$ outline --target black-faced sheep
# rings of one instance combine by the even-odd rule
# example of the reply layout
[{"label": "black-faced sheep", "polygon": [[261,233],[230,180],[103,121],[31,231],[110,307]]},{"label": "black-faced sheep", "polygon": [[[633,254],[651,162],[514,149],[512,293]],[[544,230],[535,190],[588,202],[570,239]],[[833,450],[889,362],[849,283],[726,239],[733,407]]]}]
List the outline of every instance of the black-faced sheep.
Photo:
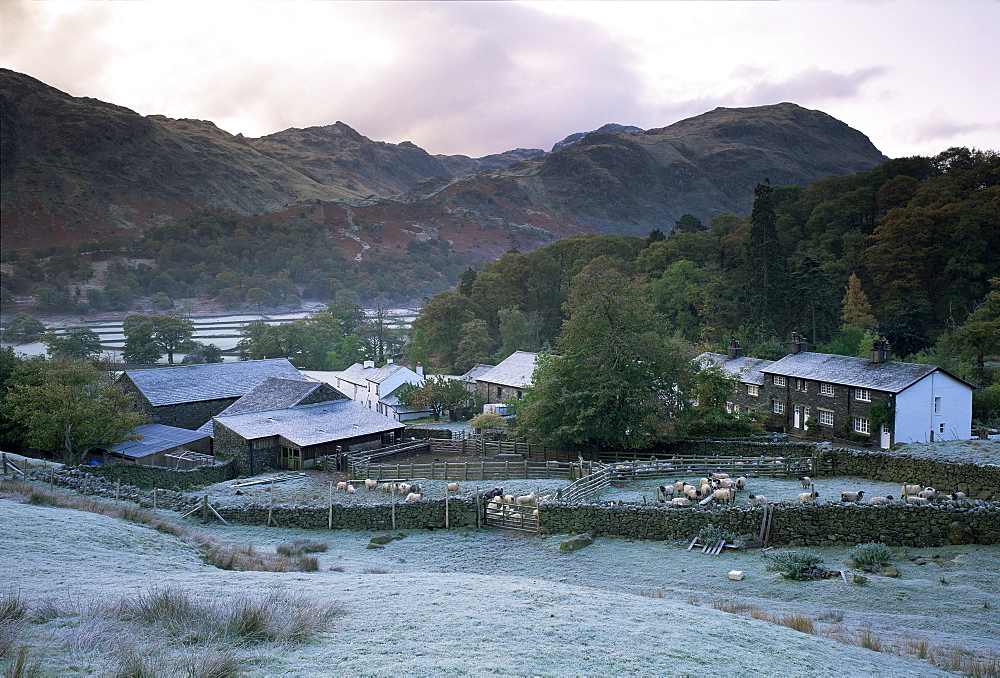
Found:
[{"label": "black-faced sheep", "polygon": [[494,487],[493,489],[485,491],[482,495],[484,499],[489,500],[497,498],[503,497],[504,493],[504,487]]},{"label": "black-faced sheep", "polygon": [[863,490],[855,492],[842,492],[841,497],[841,502],[856,502],[862,499],[864,492]]},{"label": "black-faced sheep", "polygon": [[867,501],[872,504],[882,504],[891,502],[893,499],[893,495],[887,495],[884,497],[880,496],[871,498]]},{"label": "black-faced sheep", "polygon": [[803,476],[798,478],[799,481],[802,488],[807,489],[812,485],[812,478],[809,476]]},{"label": "black-faced sheep", "polygon": [[749,494],[748,499],[750,503],[755,504],[763,505],[769,503],[765,495],[759,495]]},{"label": "black-faced sheep", "polygon": [[804,493],[800,493],[797,497],[798,501],[805,503],[813,503],[819,495],[818,491],[814,490],[813,491]]}]

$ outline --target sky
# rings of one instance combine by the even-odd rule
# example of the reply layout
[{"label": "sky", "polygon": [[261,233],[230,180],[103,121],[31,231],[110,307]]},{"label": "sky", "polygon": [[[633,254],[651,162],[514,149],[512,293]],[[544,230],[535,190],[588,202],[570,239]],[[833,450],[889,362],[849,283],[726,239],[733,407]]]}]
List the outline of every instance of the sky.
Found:
[{"label": "sky", "polygon": [[631,1],[569,0],[473,2],[290,0],[0,0],[0,64],[75,96],[87,96],[149,114],[210,120],[229,133],[258,137],[283,130],[344,122],[373,141],[410,141],[432,153],[480,156],[516,148],[549,148],[565,136],[613,122],[647,129],[665,126],[719,107],[759,106],[787,101],[828,113],[867,135],[888,156],[934,155],[954,145],[1000,151],[1000,0],[935,0]]}]

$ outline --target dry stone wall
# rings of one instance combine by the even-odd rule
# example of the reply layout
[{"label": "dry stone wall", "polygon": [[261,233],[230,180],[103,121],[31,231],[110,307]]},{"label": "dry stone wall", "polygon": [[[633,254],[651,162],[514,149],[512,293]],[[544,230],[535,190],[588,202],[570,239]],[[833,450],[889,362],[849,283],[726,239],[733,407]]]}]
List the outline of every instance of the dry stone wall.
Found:
[{"label": "dry stone wall", "polygon": [[[395,504],[395,525],[393,529],[393,508],[391,504],[364,505],[348,505],[332,504],[332,528],[363,531],[398,529],[436,529],[445,527],[445,499],[414,502],[403,502]],[[218,508],[219,513],[228,521],[256,525],[267,525],[268,513],[281,528],[329,529],[331,513],[329,507],[310,507],[258,504]],[[454,528],[477,526],[475,502],[458,499],[450,499],[448,507],[448,524]]]},{"label": "dry stone wall", "polygon": [[[882,505],[839,503],[806,505],[794,504],[774,504],[770,537],[773,543],[794,546],[822,546],[849,545],[877,541],[893,546],[935,546],[953,543],[1000,544],[1000,504],[976,500],[926,505],[905,505],[900,502]],[[737,507],[719,508],[647,506],[592,503],[587,504],[544,502],[539,510],[540,528],[544,533],[559,534],[587,532],[591,534],[655,540],[689,540],[710,523],[721,530],[752,537],[758,536],[763,514],[763,507]]]}]

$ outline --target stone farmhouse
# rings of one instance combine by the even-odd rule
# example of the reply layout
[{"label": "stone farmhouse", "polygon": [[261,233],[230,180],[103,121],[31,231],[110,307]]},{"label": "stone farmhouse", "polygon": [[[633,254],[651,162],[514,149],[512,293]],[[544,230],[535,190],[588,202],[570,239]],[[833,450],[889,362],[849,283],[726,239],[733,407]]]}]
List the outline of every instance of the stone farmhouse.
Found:
[{"label": "stone farmhouse", "polygon": [[301,379],[302,375],[286,358],[205,364],[124,371],[117,381],[135,399],[137,410],[145,415],[148,422],[195,430],[228,407],[269,377]]},{"label": "stone farmhouse", "polygon": [[533,381],[533,373],[536,365],[537,353],[522,351],[516,351],[502,361],[496,366],[480,374],[476,379],[476,390],[487,403],[498,403],[512,398],[517,399],[522,399],[524,389],[531,385]]},{"label": "stone farmhouse", "polygon": [[897,443],[971,439],[972,385],[937,366],[892,361],[888,342],[876,342],[869,359],[811,352],[802,337],[796,333],[793,337],[790,353],[776,362],[744,357],[737,341],[731,341],[727,354],[704,353],[696,359],[703,365],[714,365],[739,380],[732,401],[726,405],[733,412],[762,409],[770,413],[770,427],[796,435],[817,435],[824,438],[851,437],[887,448]]},{"label": "stone farmhouse", "polygon": [[217,459],[233,459],[238,472],[249,475],[257,474],[266,466],[297,470],[314,467],[320,457],[333,457],[341,469],[347,453],[401,442],[405,425],[351,399],[328,384],[319,381],[270,377],[249,393],[213,418],[214,449]]},{"label": "stone farmhouse", "polygon": [[405,384],[420,386],[424,381],[423,367],[418,364],[416,372],[402,365],[390,362],[381,367],[375,367],[374,361],[366,361],[362,363],[357,363],[340,372],[314,373],[309,374],[328,382],[351,399],[379,413],[399,421],[403,421],[430,415],[430,410],[410,408],[399,402],[398,393]]}]

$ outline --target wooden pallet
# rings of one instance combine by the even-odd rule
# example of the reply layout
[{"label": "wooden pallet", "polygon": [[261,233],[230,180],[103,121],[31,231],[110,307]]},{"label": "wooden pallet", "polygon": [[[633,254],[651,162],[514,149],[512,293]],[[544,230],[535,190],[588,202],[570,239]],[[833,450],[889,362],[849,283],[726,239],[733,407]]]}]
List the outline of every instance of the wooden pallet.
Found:
[{"label": "wooden pallet", "polygon": [[714,544],[710,542],[702,543],[698,541],[698,537],[696,535],[692,540],[687,549],[689,551],[698,547],[701,547],[701,552],[711,555],[719,555],[724,548],[736,548],[736,544],[727,544],[726,540],[719,540]]}]

